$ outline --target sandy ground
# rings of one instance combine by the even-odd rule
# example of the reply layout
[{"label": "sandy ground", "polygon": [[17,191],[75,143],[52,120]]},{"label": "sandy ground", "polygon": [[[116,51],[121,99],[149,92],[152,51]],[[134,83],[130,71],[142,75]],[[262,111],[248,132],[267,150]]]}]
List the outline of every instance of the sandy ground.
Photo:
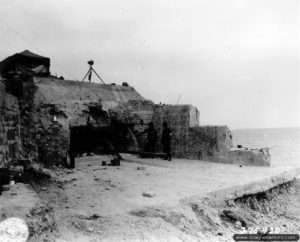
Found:
[{"label": "sandy ground", "polygon": [[[250,167],[186,160],[175,159],[171,162],[158,159],[140,159],[134,156],[122,154],[126,161],[121,161],[121,167],[101,166],[102,161],[109,161],[111,157],[103,156],[85,157],[76,159],[76,169],[68,173],[57,171],[58,179],[65,184],[62,189],[48,187],[39,191],[39,195],[45,200],[49,201],[55,211],[59,232],[59,241],[183,241],[198,241],[199,235],[195,237],[195,231],[186,234],[186,227],[192,226],[193,222],[186,218],[182,219],[182,215],[190,212],[182,204],[190,197],[197,196],[197,200],[201,201],[201,197],[211,192],[260,180],[283,172],[289,168]],[[154,197],[145,197],[142,193],[148,193]]]},{"label": "sandy ground", "polygon": [[[55,183],[46,182],[33,186],[39,197],[32,193],[19,197],[12,195],[3,196],[0,207],[9,206],[9,197],[13,196],[17,199],[24,199],[25,208],[30,196],[35,203],[40,201],[47,202],[53,209],[57,229],[56,233],[46,232],[39,240],[35,238],[30,241],[56,241],[61,242],[94,241],[232,241],[232,235],[240,230],[239,220],[246,221],[248,226],[275,226],[291,223],[294,230],[300,228],[300,214],[294,214],[300,206],[300,196],[295,191],[289,201],[283,195],[284,201],[277,202],[281,206],[268,215],[264,210],[264,206],[256,208],[257,213],[249,209],[248,202],[224,207],[211,203],[211,199],[207,199],[210,193],[258,181],[279,174],[291,168],[250,167],[234,165],[220,164],[199,161],[175,159],[171,162],[158,159],[141,159],[131,155],[123,155],[124,159],[120,167],[106,166],[101,165],[102,161],[108,161],[113,157],[103,156],[84,157],[76,159],[76,166],[75,170],[59,169],[54,170],[57,178]],[[229,222],[220,219],[220,215],[224,209],[229,209],[236,214],[244,214],[242,218]],[[287,201],[297,205],[289,211]],[[282,217],[275,219],[277,213],[281,213]],[[151,196],[144,196],[143,192]]]},{"label": "sandy ground", "polygon": [[[275,168],[263,167],[241,167],[234,165],[219,164],[189,160],[182,160],[176,159],[171,162],[158,159],[142,159],[129,155],[122,155],[125,159],[119,167],[106,166],[106,167],[101,166],[101,160],[109,161],[109,158],[104,156],[85,157],[80,159],[76,159],[76,168],[73,173],[64,176],[61,180],[67,182],[64,191],[69,200],[68,204],[69,210],[87,212],[87,207],[91,208],[89,212],[97,212],[103,216],[122,213],[130,212],[131,210],[147,206],[155,206],[157,205],[169,207],[178,205],[180,199],[196,195],[200,195],[238,185],[245,184],[279,174],[288,169],[280,167]],[[143,192],[153,193],[156,195],[151,198],[142,196]]]},{"label": "sandy ground", "polygon": [[[0,218],[8,218],[13,216],[17,217],[21,216],[21,217],[25,214],[29,214],[32,207],[40,202],[41,202],[37,194],[31,189],[29,185],[22,184],[18,184],[10,187],[9,191],[5,192],[3,192],[3,196],[0,196],[0,214],[1,212]],[[18,204],[22,206],[17,207],[14,205]],[[3,216],[4,210],[5,212],[5,216]]]}]

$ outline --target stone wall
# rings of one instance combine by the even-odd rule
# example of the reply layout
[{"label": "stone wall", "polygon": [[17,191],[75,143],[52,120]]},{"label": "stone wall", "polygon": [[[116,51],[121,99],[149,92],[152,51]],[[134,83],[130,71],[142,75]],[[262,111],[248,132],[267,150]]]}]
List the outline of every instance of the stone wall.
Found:
[{"label": "stone wall", "polygon": [[11,161],[19,157],[19,153],[21,148],[20,135],[20,122],[18,101],[15,97],[11,95],[6,93],[5,89],[5,85],[0,81],[0,167],[8,167]]},{"label": "stone wall", "polygon": [[21,109],[21,119],[22,129],[21,129],[24,151],[32,158],[47,165],[54,164],[66,164],[67,160],[67,154],[69,146],[69,127],[67,123],[67,117],[61,113],[60,109],[53,105],[49,104],[40,105],[39,107],[35,106],[28,106],[24,103]]}]

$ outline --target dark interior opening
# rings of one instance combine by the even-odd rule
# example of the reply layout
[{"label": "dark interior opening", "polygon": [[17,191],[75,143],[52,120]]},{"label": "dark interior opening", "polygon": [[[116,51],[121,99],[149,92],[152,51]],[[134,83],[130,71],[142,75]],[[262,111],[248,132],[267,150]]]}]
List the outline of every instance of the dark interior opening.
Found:
[{"label": "dark interior opening", "polygon": [[88,126],[76,126],[70,128],[70,146],[69,153],[74,156],[80,156],[85,153],[88,155],[92,153],[97,154],[115,154],[123,149],[122,133],[117,127],[107,126],[99,127],[95,127],[87,125]]},{"label": "dark interior opening", "polygon": [[17,78],[12,78],[8,80],[6,80],[6,92],[15,96],[21,99],[23,98],[23,81],[21,79]]}]

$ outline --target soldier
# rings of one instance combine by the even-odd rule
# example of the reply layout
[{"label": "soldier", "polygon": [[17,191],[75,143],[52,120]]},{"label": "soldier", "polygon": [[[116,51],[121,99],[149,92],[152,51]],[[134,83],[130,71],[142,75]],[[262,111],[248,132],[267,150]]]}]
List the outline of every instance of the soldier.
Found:
[{"label": "soldier", "polygon": [[171,144],[172,132],[170,128],[168,128],[168,124],[165,120],[165,122],[163,122],[163,126],[162,139],[161,141],[163,146],[163,152],[167,154],[167,155],[166,159],[170,161],[171,161]]}]

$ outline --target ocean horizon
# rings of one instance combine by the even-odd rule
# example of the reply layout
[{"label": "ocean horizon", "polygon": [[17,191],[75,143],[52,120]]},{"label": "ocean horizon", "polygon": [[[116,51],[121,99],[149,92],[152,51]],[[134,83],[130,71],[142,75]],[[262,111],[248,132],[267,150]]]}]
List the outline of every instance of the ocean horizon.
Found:
[{"label": "ocean horizon", "polygon": [[253,148],[262,148],[266,147],[270,148],[271,160],[271,166],[300,166],[300,127],[284,127],[280,128],[260,128],[238,129],[232,129],[233,141],[234,146],[241,145],[244,147]]}]

